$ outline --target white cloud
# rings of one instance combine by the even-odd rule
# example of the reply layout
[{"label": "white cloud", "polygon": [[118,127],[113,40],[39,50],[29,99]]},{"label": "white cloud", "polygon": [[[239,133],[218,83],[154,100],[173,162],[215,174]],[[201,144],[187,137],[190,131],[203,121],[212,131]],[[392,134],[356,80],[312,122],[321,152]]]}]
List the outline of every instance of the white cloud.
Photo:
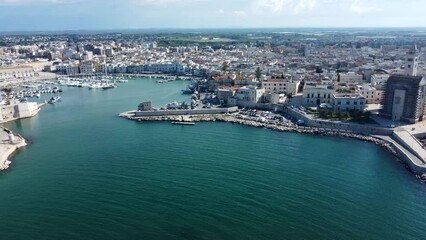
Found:
[{"label": "white cloud", "polygon": [[245,11],[236,10],[232,12],[234,13],[233,14],[236,16],[240,16],[238,17],[245,16],[247,15]]},{"label": "white cloud", "polygon": [[274,12],[282,10],[284,6],[286,0],[256,0],[258,1],[254,1],[252,5],[254,10],[261,11],[274,11]]},{"label": "white cloud", "polygon": [[167,6],[170,4],[190,4],[192,3],[203,2],[207,0],[133,0],[131,1],[135,4],[142,5],[161,6]]},{"label": "white cloud", "polygon": [[253,1],[251,6],[253,12],[259,13],[268,12],[287,12],[295,14],[297,14],[301,12],[306,10],[310,10],[314,8],[316,4],[317,0],[256,0],[254,1]]},{"label": "white cloud", "polygon": [[316,0],[299,0],[294,7],[293,12],[297,14],[298,13],[303,11],[307,9],[312,9],[314,8],[316,4]]},{"label": "white cloud", "polygon": [[46,3],[59,4],[76,2],[76,0],[0,0],[0,5],[22,5],[35,4]]},{"label": "white cloud", "polygon": [[222,15],[226,13],[225,12],[223,9],[220,9],[216,11],[216,14]]},{"label": "white cloud", "polygon": [[362,14],[374,12],[378,12],[383,10],[383,9],[376,7],[378,6],[372,5],[368,5],[364,3],[363,3],[359,0],[353,0],[353,1],[350,7],[350,10],[355,13]]}]

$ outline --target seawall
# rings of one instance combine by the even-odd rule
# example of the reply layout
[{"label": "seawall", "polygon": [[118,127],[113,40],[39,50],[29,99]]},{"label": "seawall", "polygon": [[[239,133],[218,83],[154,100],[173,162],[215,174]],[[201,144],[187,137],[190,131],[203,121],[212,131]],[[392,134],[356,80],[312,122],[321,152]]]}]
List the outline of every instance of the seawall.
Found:
[{"label": "seawall", "polygon": [[201,109],[196,109],[174,110],[169,110],[147,111],[133,111],[135,117],[140,117],[157,116],[161,116],[192,115],[197,115],[218,114],[222,114],[233,113],[238,111],[238,107],[232,107],[230,108],[223,108]]}]

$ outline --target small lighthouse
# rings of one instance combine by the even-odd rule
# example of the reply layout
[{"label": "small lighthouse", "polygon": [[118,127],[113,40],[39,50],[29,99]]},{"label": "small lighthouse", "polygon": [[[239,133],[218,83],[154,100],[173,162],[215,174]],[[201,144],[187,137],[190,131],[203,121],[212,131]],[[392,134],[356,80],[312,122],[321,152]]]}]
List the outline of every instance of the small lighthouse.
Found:
[{"label": "small lighthouse", "polygon": [[15,137],[12,131],[11,130],[8,134],[10,144],[11,142],[12,144],[15,140]]}]

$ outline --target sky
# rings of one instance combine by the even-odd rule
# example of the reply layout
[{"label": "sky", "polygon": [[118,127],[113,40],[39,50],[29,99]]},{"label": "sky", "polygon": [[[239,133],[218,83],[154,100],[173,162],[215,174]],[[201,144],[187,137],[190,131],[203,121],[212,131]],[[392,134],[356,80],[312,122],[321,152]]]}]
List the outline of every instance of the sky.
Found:
[{"label": "sky", "polygon": [[267,28],[330,27],[426,27],[426,0],[0,0],[0,32],[9,31],[95,30],[122,29],[179,28]]}]

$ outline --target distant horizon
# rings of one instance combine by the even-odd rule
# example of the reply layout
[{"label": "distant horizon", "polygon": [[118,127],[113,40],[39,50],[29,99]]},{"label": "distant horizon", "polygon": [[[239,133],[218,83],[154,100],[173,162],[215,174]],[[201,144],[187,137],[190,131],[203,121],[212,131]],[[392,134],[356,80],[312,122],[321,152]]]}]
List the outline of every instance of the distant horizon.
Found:
[{"label": "distant horizon", "polygon": [[426,26],[422,27],[311,27],[305,26],[307,27],[163,27],[141,28],[108,28],[86,29],[82,29],[50,30],[20,30],[0,31],[0,34],[32,33],[70,33],[68,32],[76,33],[80,32],[84,33],[91,32],[99,33],[132,32],[156,32],[160,33],[173,31],[177,31],[181,32],[186,30],[191,31],[197,30],[202,31],[226,31],[233,30],[262,31],[269,32],[272,30],[292,30],[298,32],[302,32],[308,30],[338,30],[342,31],[349,30],[363,30],[367,31],[374,32],[374,30],[381,31],[385,30],[386,31],[398,30],[409,31],[426,31]]},{"label": "distant horizon", "polygon": [[55,31],[107,30],[124,29],[219,29],[252,28],[288,28],[287,26],[294,28],[420,28],[426,27],[426,20],[421,18],[426,8],[426,1],[420,0],[276,0],[134,0],[124,0],[118,1],[106,0],[0,0],[0,32]]}]

